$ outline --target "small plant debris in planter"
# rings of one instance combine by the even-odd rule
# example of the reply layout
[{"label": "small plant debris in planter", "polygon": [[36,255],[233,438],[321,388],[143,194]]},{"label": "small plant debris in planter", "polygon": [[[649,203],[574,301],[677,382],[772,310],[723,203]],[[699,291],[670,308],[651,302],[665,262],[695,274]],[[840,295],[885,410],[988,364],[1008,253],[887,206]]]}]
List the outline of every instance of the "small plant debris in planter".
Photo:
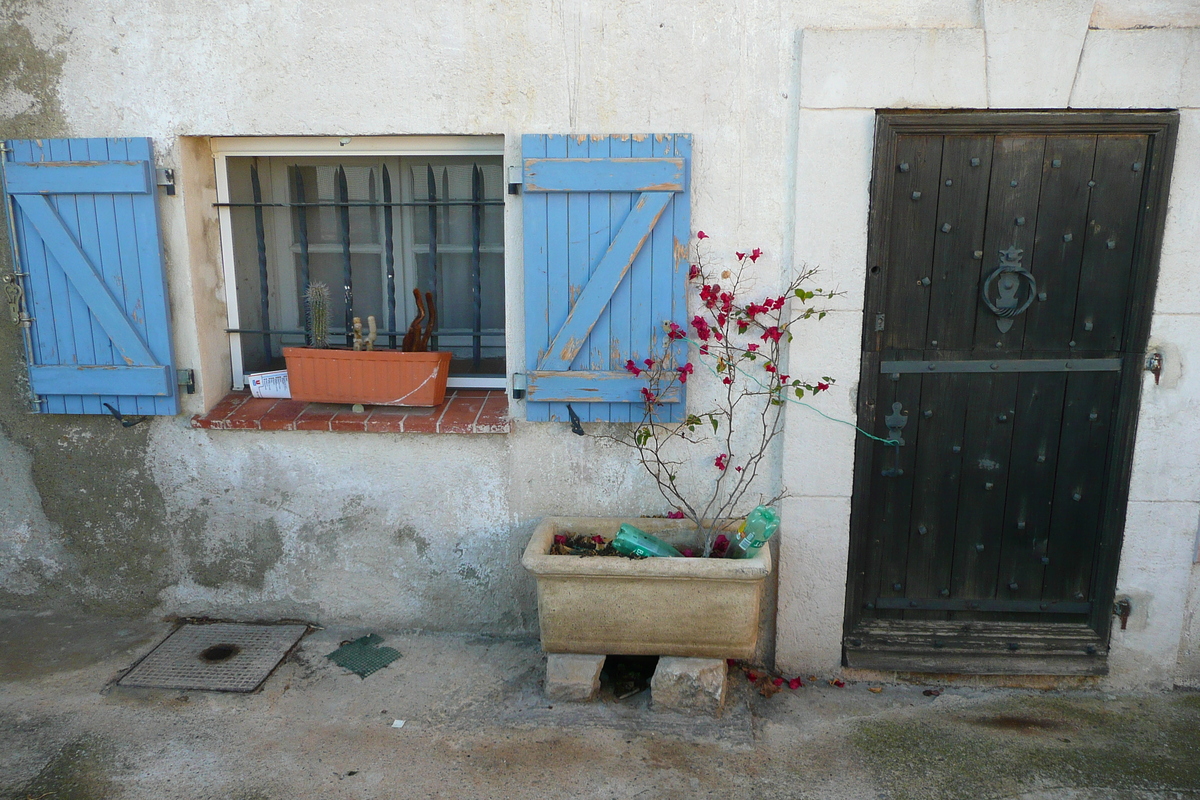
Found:
[{"label": "small plant debris in planter", "polygon": [[549,551],[550,555],[574,555],[583,557],[600,556],[611,556],[626,557],[640,560],[640,556],[625,556],[614,548],[611,541],[601,536],[590,536],[567,533],[555,535],[553,543]]}]

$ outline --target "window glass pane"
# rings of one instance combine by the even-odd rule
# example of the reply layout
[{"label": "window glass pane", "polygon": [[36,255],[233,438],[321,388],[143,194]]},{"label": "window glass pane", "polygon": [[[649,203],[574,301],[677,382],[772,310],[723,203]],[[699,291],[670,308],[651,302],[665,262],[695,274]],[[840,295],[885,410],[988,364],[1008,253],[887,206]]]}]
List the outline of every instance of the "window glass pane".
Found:
[{"label": "window glass pane", "polygon": [[[308,282],[326,282],[331,292],[331,345],[343,345],[347,311],[345,238],[349,241],[351,316],[375,316],[380,335],[377,347],[399,346],[416,310],[412,289],[435,293],[439,323],[430,346],[453,352],[451,374],[505,375],[502,158],[498,157],[390,157],[306,158],[228,158],[240,330],[243,356],[247,371],[280,367],[282,345],[302,344],[305,324],[304,292]],[[251,168],[256,164],[262,196],[260,237],[253,200]],[[391,206],[383,204],[385,179],[390,187]],[[266,280],[259,262],[260,249],[266,256]],[[389,254],[394,275],[389,283]],[[394,305],[394,324],[388,305]]]}]

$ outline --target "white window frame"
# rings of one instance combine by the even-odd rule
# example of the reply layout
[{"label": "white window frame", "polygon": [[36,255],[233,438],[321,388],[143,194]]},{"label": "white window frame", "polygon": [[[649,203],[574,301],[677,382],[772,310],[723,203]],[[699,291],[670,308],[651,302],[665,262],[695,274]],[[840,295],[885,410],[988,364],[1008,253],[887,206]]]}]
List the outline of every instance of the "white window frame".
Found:
[{"label": "white window frame", "polygon": [[[504,136],[500,135],[457,136],[364,136],[328,137],[212,137],[210,144],[215,163],[218,214],[228,327],[235,330],[241,327],[237,300],[233,232],[227,159],[233,157],[341,157],[366,156],[385,157],[432,156],[505,156]],[[240,391],[247,385],[242,356],[241,334],[232,331],[229,335],[232,388]],[[507,377],[450,376],[447,386],[453,388],[505,389]],[[511,372],[512,338],[506,335],[506,373]],[[509,256],[507,246],[505,251],[506,273]]]}]

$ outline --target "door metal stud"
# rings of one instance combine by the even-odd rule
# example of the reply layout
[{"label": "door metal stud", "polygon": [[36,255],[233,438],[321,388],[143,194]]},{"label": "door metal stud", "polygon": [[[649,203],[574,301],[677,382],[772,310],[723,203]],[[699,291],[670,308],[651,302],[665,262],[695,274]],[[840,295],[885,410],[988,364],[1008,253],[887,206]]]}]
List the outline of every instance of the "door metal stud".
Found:
[{"label": "door metal stud", "polygon": [[910,165],[906,162],[901,162],[898,166],[899,171],[903,173],[907,173],[910,169]]},{"label": "door metal stud", "polygon": [[970,160],[970,166],[975,167],[980,166],[981,162],[980,158],[976,157],[972,157]]},{"label": "door metal stud", "polygon": [[983,552],[985,548],[985,545],[981,543],[977,544],[976,544],[975,548],[977,552]]},{"label": "door metal stud", "polygon": [[1069,233],[1067,233],[1063,235],[1063,241],[1066,242],[1071,242],[1073,239],[1073,234]]},{"label": "door metal stud", "polygon": [[901,591],[902,589],[902,584],[897,582],[892,585],[893,590],[896,591]]},{"label": "door metal stud", "polygon": [[973,259],[978,260],[982,260],[983,256],[983,250],[977,250],[973,252]]},{"label": "door metal stud", "polygon": [[1023,226],[1025,223],[1025,218],[1022,216],[1018,216],[1015,220],[1015,225],[1019,226]]},{"label": "door metal stud", "polygon": [[1052,168],[1060,168],[1062,164],[1061,159],[1053,159],[1051,163]]},{"label": "door metal stud", "polygon": [[1010,186],[1014,188],[1018,186],[1018,181],[1014,179],[1010,182]]},{"label": "door metal stud", "polygon": [[912,200],[919,200],[921,197],[921,192],[919,191],[914,191],[911,195]]},{"label": "door metal stud", "polygon": [[954,184],[953,183],[952,179],[948,179],[944,182],[946,186],[951,186]]},{"label": "door metal stud", "polygon": [[941,231],[945,233],[949,233],[951,231],[952,227],[950,223],[944,223],[941,227]]}]

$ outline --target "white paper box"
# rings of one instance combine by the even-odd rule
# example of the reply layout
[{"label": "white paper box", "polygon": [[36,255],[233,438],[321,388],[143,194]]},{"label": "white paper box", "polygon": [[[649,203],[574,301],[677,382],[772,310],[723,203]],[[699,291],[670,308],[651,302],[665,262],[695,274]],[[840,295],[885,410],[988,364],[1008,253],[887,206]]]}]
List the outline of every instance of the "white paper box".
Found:
[{"label": "white paper box", "polygon": [[251,374],[247,376],[252,396],[258,398],[291,398],[288,378],[288,374],[286,370],[275,371]]}]

